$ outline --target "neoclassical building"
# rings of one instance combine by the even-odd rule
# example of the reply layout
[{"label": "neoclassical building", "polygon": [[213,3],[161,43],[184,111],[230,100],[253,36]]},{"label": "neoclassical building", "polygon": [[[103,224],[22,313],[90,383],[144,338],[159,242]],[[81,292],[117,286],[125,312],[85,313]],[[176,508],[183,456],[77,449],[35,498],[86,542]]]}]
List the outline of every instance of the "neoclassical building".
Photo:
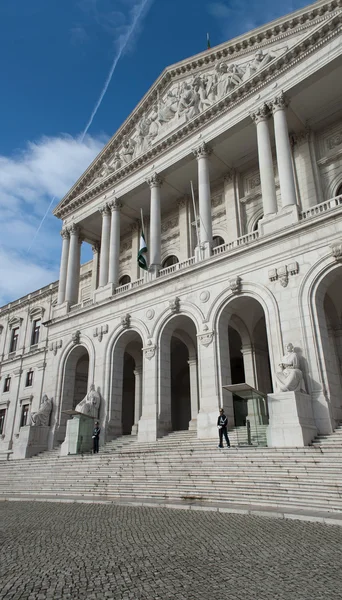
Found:
[{"label": "neoclassical building", "polygon": [[[34,441],[22,437],[31,414],[39,409],[43,393],[54,400],[46,443],[50,448],[64,441],[68,417],[64,411],[73,409],[93,383],[101,396],[100,417],[103,442],[123,434],[138,435],[138,440],[152,441],[174,430],[195,429],[199,438],[215,437],[218,406],[224,406],[232,427],[236,417],[232,393],[222,386],[246,382],[266,395],[276,392],[276,372],[287,343],[294,344],[313,416],[312,434],[333,432],[342,415],[342,0],[318,2],[242,36],[165,69],[123,125],[55,209],[54,215],[61,220],[62,249],[59,281],[0,308],[0,395],[1,451],[27,456]],[[143,210],[149,270],[144,272],[137,264]],[[92,245],[93,260],[80,266],[81,244]]]}]

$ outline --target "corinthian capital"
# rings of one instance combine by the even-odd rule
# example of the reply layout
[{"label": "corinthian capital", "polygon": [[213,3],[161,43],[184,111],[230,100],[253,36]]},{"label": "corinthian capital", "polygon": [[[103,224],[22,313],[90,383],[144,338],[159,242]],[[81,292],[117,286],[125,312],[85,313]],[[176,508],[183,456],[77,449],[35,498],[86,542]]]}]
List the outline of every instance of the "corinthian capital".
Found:
[{"label": "corinthian capital", "polygon": [[101,213],[102,217],[110,215],[110,208],[108,203],[106,203],[99,208],[99,212]]},{"label": "corinthian capital", "polygon": [[70,235],[79,235],[80,233],[80,228],[76,223],[72,223],[69,227],[68,230],[69,228]]},{"label": "corinthian capital", "polygon": [[162,178],[157,174],[159,173],[153,173],[150,177],[146,179],[146,183],[148,184],[150,188],[155,187],[159,187],[161,186],[163,182]]},{"label": "corinthian capital", "polygon": [[205,157],[207,157],[212,153],[212,149],[206,142],[202,142],[197,148],[192,149],[192,151],[194,155],[197,159]]},{"label": "corinthian capital", "polygon": [[283,91],[269,103],[269,106],[273,113],[274,113],[278,110],[284,110],[288,106],[290,101],[289,100],[285,95]]},{"label": "corinthian capital", "polygon": [[118,210],[119,210],[122,208],[122,204],[121,203],[115,196],[108,205],[110,209],[112,212]]},{"label": "corinthian capital", "polygon": [[270,111],[268,106],[265,102],[255,111],[250,113],[250,116],[255,123],[257,124],[260,122],[267,120],[270,116]]},{"label": "corinthian capital", "polygon": [[67,227],[63,227],[60,233],[60,234],[63,239],[63,240],[69,238],[70,235],[69,230]]}]

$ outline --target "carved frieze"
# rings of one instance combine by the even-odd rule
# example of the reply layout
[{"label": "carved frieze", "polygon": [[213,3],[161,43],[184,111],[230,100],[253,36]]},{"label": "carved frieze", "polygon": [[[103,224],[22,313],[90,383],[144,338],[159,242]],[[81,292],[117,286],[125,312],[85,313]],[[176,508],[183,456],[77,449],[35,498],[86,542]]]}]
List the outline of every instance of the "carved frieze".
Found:
[{"label": "carved frieze", "polygon": [[177,227],[178,227],[179,223],[179,217],[177,216],[174,217],[162,223],[161,228],[162,233],[166,233],[168,231]]},{"label": "carved frieze", "polygon": [[76,345],[80,344],[80,337],[81,333],[80,330],[76,330],[72,335],[72,342],[75,346]]},{"label": "carved frieze", "polygon": [[125,329],[131,328],[130,327],[131,319],[131,315],[128,313],[127,313],[121,317],[121,326]]},{"label": "carved frieze", "polygon": [[49,347],[50,351],[52,351],[54,356],[56,356],[58,349],[60,349],[61,348],[63,344],[62,340],[57,340],[59,341],[51,342]]},{"label": "carved frieze", "polygon": [[282,287],[287,287],[289,280],[289,275],[293,276],[299,274],[299,265],[297,261],[293,261],[287,265],[282,265],[276,268],[273,268],[268,271],[268,277],[271,282],[277,281],[278,279]]},{"label": "carved frieze", "polygon": [[211,202],[213,208],[215,208],[223,204],[223,193],[221,192],[212,197]]},{"label": "carved frieze", "polygon": [[337,261],[341,261],[342,259],[342,239],[332,243],[330,246],[332,255],[335,259]]},{"label": "carved frieze", "polygon": [[214,331],[207,331],[204,333],[198,334],[197,337],[200,344],[206,347],[207,347],[213,342],[214,336]]},{"label": "carved frieze", "polygon": [[236,294],[241,292],[241,278],[238,276],[229,280],[228,285],[228,286],[233,294]]},{"label": "carved frieze", "polygon": [[108,324],[104,324],[106,325],[97,326],[99,327],[94,328],[93,333],[93,337],[98,339],[99,342],[101,342],[103,338],[104,335],[108,333],[109,329]]},{"label": "carved frieze", "polygon": [[341,131],[337,133],[336,133],[327,139],[326,142],[328,150],[331,150],[341,145],[342,145],[342,131]]},{"label": "carved frieze", "polygon": [[150,338],[147,342],[147,346],[144,348],[143,349],[144,357],[145,355],[146,359],[150,360],[155,356],[156,352],[156,345],[153,344],[151,339]]},{"label": "carved frieze", "polygon": [[169,306],[170,310],[174,313],[178,313],[180,310],[180,299],[179,297],[175,297],[174,299],[169,301]]}]

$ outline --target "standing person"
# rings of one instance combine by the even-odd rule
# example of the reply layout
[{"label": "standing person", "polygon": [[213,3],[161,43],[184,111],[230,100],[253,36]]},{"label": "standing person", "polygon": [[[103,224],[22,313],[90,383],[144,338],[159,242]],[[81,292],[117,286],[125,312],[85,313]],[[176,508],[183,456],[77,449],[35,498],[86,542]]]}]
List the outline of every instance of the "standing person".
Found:
[{"label": "standing person", "polygon": [[94,454],[99,452],[99,439],[100,431],[99,424],[96,420],[95,425],[93,432],[92,438],[93,440],[93,452]]},{"label": "standing person", "polygon": [[218,418],[217,424],[219,432],[219,448],[223,448],[223,435],[225,438],[225,440],[227,444],[227,447],[230,447],[230,441],[229,439],[227,430],[228,426],[228,420],[224,412],[223,408],[220,409],[220,414]]}]

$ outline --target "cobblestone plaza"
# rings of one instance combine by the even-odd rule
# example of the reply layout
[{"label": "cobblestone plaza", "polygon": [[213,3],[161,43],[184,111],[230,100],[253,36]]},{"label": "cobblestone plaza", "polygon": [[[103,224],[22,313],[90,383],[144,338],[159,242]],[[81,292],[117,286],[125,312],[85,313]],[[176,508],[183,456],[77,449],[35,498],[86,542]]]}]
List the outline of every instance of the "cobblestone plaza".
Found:
[{"label": "cobblestone plaza", "polygon": [[28,502],[1,502],[0,509],[2,547],[0,598],[8,600],[87,599],[211,600],[216,598],[234,600],[307,600],[316,599],[333,600],[342,598],[342,528],[335,526],[233,514],[100,504],[75,504]]}]

